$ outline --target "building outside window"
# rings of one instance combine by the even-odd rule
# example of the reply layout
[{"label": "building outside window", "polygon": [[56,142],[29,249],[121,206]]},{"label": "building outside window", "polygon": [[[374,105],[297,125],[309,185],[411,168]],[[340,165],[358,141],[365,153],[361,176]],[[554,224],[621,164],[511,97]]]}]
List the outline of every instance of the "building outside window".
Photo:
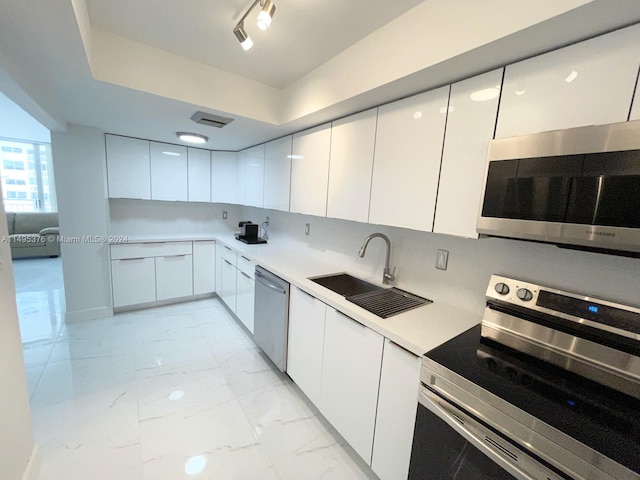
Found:
[{"label": "building outside window", "polygon": [[57,208],[50,144],[0,138],[0,172],[5,209],[8,212],[56,212]]}]

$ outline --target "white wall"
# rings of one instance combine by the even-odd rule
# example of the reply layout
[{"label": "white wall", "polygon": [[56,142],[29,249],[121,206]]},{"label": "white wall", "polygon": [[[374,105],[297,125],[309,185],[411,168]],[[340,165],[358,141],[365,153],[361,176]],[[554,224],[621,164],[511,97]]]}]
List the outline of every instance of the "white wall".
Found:
[{"label": "white wall", "polygon": [[0,92],[0,137],[22,140],[28,140],[46,143],[50,143],[50,134],[48,129],[43,126],[7,97]]},{"label": "white wall", "polygon": [[[638,273],[640,269],[640,260],[616,256],[562,249],[552,245],[496,238],[468,239],[391,227],[387,227],[246,207],[242,215],[255,222],[263,222],[266,215],[270,217],[270,238],[279,239],[284,238],[300,242],[323,253],[329,259],[337,259],[345,271],[357,273],[381,282],[386,244],[378,238],[371,241],[363,260],[356,255],[367,235],[374,232],[382,232],[390,238],[392,243],[391,266],[396,266],[397,286],[434,300],[454,304],[468,310],[480,313],[485,305],[484,296],[491,273],[500,274],[545,285],[638,306]],[[445,272],[434,268],[437,249],[449,250],[449,266]],[[310,236],[304,236],[304,223],[310,223]]]},{"label": "white wall", "polygon": [[[38,475],[31,465],[35,465],[37,456],[31,428],[31,416],[16,303],[15,290],[9,243],[0,240],[0,406],[0,479],[14,480],[32,478],[27,476],[30,469],[33,475]],[[8,237],[7,222],[1,195],[0,196],[0,239]]]},{"label": "white wall", "polygon": [[105,240],[91,243],[82,239],[88,237],[108,237],[109,221],[108,204],[106,197],[106,167],[104,133],[94,128],[71,125],[67,133],[52,132],[52,145],[58,202],[60,232],[63,239],[79,240],[79,243],[62,242],[61,249],[66,301],[66,322],[105,317],[112,314],[108,244]]}]

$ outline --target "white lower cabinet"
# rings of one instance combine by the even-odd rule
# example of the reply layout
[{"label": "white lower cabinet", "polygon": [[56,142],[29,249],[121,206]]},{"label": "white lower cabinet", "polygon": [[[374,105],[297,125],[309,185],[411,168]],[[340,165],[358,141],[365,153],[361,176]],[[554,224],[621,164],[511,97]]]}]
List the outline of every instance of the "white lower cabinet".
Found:
[{"label": "white lower cabinet", "polygon": [[197,295],[216,292],[216,242],[212,240],[210,241],[193,241],[193,294]]},{"label": "white lower cabinet", "polygon": [[321,397],[321,382],[325,325],[326,305],[309,294],[293,286],[290,292],[287,369],[287,373],[311,401],[316,405],[320,405]]},{"label": "white lower cabinet", "polygon": [[385,339],[379,390],[376,423],[371,467],[381,480],[389,480],[406,479],[408,474],[415,422],[420,376],[421,358],[393,343],[389,339]]},{"label": "white lower cabinet", "polygon": [[236,315],[249,331],[253,334],[254,330],[254,315],[255,293],[255,264],[251,259],[237,252],[237,297],[236,302],[237,308]]},{"label": "white lower cabinet", "polygon": [[367,463],[371,462],[381,364],[384,337],[343,314],[331,308],[327,308],[322,365],[322,378],[320,410],[329,421]]},{"label": "white lower cabinet", "polygon": [[156,281],[155,258],[130,258],[128,259],[119,259],[111,261],[113,304],[114,308],[137,304],[152,302],[156,300]]},{"label": "white lower cabinet", "polygon": [[237,311],[236,307],[237,293],[237,269],[235,265],[226,258],[223,253],[221,265],[221,284],[218,293],[220,297],[230,310],[235,314]]},{"label": "white lower cabinet", "polygon": [[255,292],[255,280],[248,274],[238,269],[237,274],[237,286],[236,309],[236,315],[248,330],[253,334],[254,330],[254,314]]},{"label": "white lower cabinet", "polygon": [[165,300],[174,298],[187,297],[193,295],[193,272],[192,255],[183,254],[155,258],[156,268],[156,300]]}]

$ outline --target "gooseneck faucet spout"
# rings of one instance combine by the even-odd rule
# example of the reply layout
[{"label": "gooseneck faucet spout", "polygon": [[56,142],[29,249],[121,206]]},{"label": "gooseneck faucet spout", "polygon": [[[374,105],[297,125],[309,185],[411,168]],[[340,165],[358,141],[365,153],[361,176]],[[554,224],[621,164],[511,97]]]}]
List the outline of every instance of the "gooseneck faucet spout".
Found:
[{"label": "gooseneck faucet spout", "polygon": [[386,243],[387,248],[386,251],[386,255],[385,266],[383,272],[383,284],[389,284],[395,281],[395,266],[392,272],[390,269],[390,259],[391,243],[388,237],[381,233],[373,233],[368,236],[365,240],[358,253],[359,257],[363,258],[365,255],[367,246],[372,239],[378,237],[383,239]]}]

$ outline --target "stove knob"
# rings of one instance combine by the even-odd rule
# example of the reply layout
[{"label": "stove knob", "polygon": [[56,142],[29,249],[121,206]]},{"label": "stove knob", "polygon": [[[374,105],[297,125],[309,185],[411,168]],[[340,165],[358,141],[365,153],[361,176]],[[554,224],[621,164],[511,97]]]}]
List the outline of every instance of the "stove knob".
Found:
[{"label": "stove knob", "polygon": [[533,297],[533,295],[531,291],[527,289],[523,288],[519,289],[518,288],[517,294],[518,298],[523,301],[530,301]]},{"label": "stove knob", "polygon": [[498,294],[503,295],[507,295],[510,291],[509,287],[507,284],[500,282],[502,283],[497,283],[495,286],[495,290]]}]

